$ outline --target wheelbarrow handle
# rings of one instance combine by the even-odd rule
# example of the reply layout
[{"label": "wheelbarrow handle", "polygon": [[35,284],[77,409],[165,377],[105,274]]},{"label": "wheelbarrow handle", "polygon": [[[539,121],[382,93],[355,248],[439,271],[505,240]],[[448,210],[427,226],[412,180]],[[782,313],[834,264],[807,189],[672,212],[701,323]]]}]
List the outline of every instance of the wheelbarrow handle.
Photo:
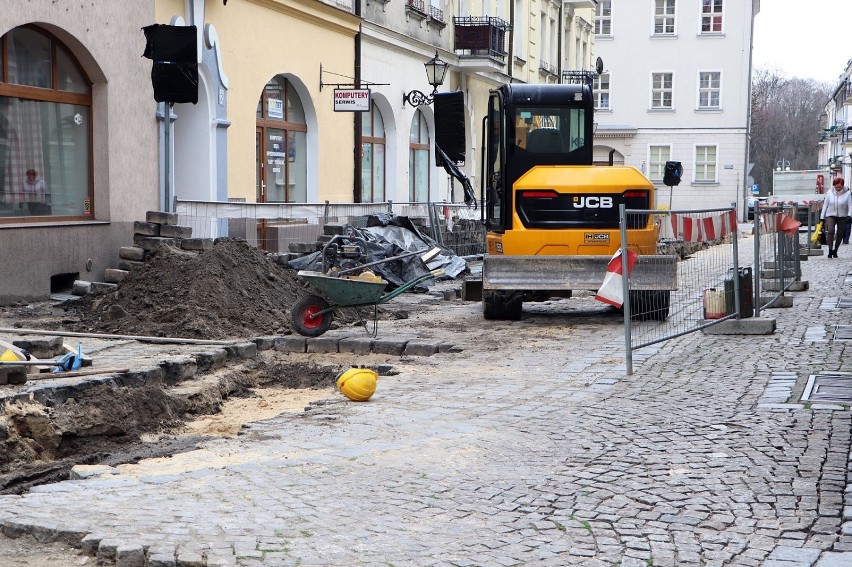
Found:
[{"label": "wheelbarrow handle", "polygon": [[444,275],[444,270],[439,268],[431,271],[428,273],[403,284],[380,298],[377,302],[377,304],[385,303],[391,300],[414,287],[418,284],[431,278],[439,277]]}]

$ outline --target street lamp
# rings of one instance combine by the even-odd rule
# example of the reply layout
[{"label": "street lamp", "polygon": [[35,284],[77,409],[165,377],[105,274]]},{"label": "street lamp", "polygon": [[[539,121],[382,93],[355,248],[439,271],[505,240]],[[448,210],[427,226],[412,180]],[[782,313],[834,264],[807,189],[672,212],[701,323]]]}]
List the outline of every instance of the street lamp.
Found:
[{"label": "street lamp", "polygon": [[776,171],[789,171],[790,169],[791,163],[783,158],[779,161],[776,164]]},{"label": "street lamp", "polygon": [[418,90],[413,90],[408,93],[403,93],[403,106],[406,103],[413,107],[430,104],[434,101],[434,97],[437,92],[438,87],[444,83],[449,64],[441,60],[436,49],[435,57],[431,59],[424,64],[426,71],[428,83],[434,88],[430,96]]}]

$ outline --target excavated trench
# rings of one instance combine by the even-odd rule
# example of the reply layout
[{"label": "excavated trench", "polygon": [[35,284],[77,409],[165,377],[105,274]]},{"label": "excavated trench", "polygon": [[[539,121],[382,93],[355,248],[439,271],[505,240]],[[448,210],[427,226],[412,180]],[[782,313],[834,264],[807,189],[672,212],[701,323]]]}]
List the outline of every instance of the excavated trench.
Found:
[{"label": "excavated trench", "polygon": [[[73,466],[98,464],[111,466],[137,462],[145,458],[169,456],[194,449],[212,435],[196,433],[185,425],[200,417],[218,414],[230,400],[255,396],[256,389],[319,390],[314,397],[325,397],[336,394],[332,388],[340,371],[346,368],[346,364],[318,365],[309,361],[280,361],[272,354],[261,354],[255,359],[195,376],[174,386],[166,386],[156,381],[141,384],[95,381],[70,390],[64,387],[36,400],[10,402],[0,407],[0,494],[21,494],[34,486],[69,479]],[[384,376],[393,373],[390,366],[379,364],[372,368]]]}]

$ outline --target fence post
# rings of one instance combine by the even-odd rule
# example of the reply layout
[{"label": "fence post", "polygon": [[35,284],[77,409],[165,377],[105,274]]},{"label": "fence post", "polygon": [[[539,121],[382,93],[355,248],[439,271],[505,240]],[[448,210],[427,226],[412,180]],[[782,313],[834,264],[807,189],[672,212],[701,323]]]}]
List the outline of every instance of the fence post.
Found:
[{"label": "fence post", "polygon": [[799,234],[798,229],[792,243],[793,245],[793,249],[795,272],[795,281],[800,283],[801,279],[801,245],[799,239]]},{"label": "fence post", "polygon": [[754,266],[753,283],[754,299],[755,317],[760,317],[760,268],[761,264],[760,229],[760,218],[757,206],[753,218],[754,250]]},{"label": "fence post", "polygon": [[622,306],[624,317],[625,357],[626,375],[633,375],[632,355],[631,342],[632,342],[631,331],[631,308],[629,294],[627,235],[626,209],[624,204],[620,203],[619,209],[620,245],[621,254],[622,284],[623,293]]},{"label": "fence post", "polygon": [[[785,260],[783,234],[779,229],[778,213],[775,217],[776,251],[776,271],[780,265],[780,271],[778,271],[780,294],[783,298],[786,285],[785,284]],[[785,214],[783,206],[781,209],[781,215]]]},{"label": "fence post", "polygon": [[[738,258],[738,236],[739,232],[738,225],[735,221],[733,236],[732,247],[734,278],[734,301],[736,308],[736,318],[740,319],[742,314],[741,311],[740,299],[741,295]],[[732,203],[732,209],[736,212],[736,203]]]}]

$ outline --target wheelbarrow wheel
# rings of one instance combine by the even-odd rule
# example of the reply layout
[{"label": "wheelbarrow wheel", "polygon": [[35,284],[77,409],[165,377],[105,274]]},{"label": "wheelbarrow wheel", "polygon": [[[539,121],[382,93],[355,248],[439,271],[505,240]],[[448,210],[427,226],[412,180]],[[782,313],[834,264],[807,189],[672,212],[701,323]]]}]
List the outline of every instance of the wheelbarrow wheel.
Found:
[{"label": "wheelbarrow wheel", "polygon": [[300,298],[293,306],[291,312],[292,323],[295,330],[303,336],[314,337],[320,336],[330,328],[333,318],[332,312],[316,315],[319,312],[329,308],[329,303],[321,297],[313,295]]}]

